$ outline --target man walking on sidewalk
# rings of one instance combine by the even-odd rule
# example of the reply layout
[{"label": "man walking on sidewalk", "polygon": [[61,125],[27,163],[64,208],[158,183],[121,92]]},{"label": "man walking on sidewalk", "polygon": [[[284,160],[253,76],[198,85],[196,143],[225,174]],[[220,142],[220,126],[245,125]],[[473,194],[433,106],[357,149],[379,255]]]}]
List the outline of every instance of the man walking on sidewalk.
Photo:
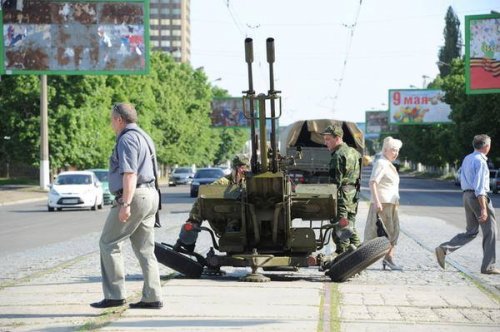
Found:
[{"label": "man walking on sidewalk", "polygon": [[127,103],[119,103],[114,105],[111,117],[111,124],[117,136],[115,147],[110,158],[109,179],[110,190],[115,194],[116,198],[110,211],[104,226],[99,243],[100,249],[102,280],[104,297],[102,301],[90,304],[93,308],[104,308],[122,306],[126,301],[124,264],[122,254],[122,247],[125,240],[130,239],[134,251],[139,261],[144,277],[144,283],[142,291],[142,298],[140,302],[130,304],[130,308],[137,308],[160,309],[163,305],[161,301],[161,288],[158,264],[154,252],[154,233],[155,215],[158,209],[159,197],[155,184],[154,165],[156,164],[154,144],[149,136],[136,125],[137,115],[134,105]]},{"label": "man walking on sidewalk", "polygon": [[491,137],[484,135],[476,135],[473,140],[474,152],[466,156],[462,163],[462,169],[460,179],[466,218],[466,232],[458,234],[450,240],[439,245],[435,250],[438,263],[444,270],[445,266],[445,257],[448,252],[452,252],[460,248],[471,241],[477,236],[479,227],[481,227],[483,235],[483,259],[481,269],[481,273],[486,274],[500,274],[500,270],[495,268],[496,252],[496,236],[497,230],[495,214],[491,201],[487,194],[489,190],[489,172],[486,155],[489,153],[491,145]]}]

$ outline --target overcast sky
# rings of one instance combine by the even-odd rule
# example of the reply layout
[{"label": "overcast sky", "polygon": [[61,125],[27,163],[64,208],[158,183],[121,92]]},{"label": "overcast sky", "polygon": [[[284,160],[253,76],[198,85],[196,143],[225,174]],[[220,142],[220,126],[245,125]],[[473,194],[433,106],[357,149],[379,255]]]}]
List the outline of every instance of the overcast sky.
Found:
[{"label": "overcast sky", "polygon": [[500,11],[500,0],[457,0],[453,1],[435,0],[361,0],[330,0],[191,0],[191,63],[194,68],[202,67],[213,83],[227,90],[234,96],[239,96],[248,88],[247,71],[244,54],[244,38],[251,37],[254,41],[254,88],[257,93],[267,93],[269,86],[269,71],[266,59],[265,41],[269,36],[275,39],[276,58],[275,69],[275,89],[282,91],[283,105],[283,114],[279,125],[285,125],[298,120],[328,118],[360,122],[364,122],[366,110],[387,110],[388,89],[420,88],[439,73],[436,64],[439,47],[444,43],[443,32],[447,8],[451,5],[461,21],[462,35],[464,40],[464,15],[489,14],[491,10]]}]

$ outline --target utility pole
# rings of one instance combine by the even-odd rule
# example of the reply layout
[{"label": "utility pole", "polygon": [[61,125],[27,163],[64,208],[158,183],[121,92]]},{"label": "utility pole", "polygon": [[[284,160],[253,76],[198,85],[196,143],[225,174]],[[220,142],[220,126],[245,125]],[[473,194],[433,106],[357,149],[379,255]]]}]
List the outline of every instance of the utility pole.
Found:
[{"label": "utility pole", "polygon": [[42,190],[46,190],[50,182],[49,179],[49,160],[48,137],[48,123],[47,80],[47,75],[40,75],[40,187]]}]

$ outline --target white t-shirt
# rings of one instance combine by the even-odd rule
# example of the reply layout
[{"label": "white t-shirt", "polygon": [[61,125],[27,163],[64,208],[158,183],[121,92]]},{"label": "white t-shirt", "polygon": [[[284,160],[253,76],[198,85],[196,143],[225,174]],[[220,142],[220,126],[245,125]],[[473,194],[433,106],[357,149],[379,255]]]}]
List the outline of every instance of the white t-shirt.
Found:
[{"label": "white t-shirt", "polygon": [[[399,175],[396,169],[390,161],[383,156],[376,161],[373,167],[370,179],[370,182],[374,181],[377,185],[377,191],[380,203],[388,203],[397,204],[399,200]],[[375,196],[371,195],[371,202],[374,202],[374,197]]]}]

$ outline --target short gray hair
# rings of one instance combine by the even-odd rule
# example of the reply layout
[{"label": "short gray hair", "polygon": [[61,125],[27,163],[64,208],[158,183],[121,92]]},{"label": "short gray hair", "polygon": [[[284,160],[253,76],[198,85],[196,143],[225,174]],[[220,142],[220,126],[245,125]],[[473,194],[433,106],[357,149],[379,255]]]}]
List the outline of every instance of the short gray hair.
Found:
[{"label": "short gray hair", "polygon": [[113,110],[112,112],[114,117],[120,117],[127,123],[136,123],[137,121],[137,113],[135,108],[133,104],[127,103],[117,103],[113,105]]},{"label": "short gray hair", "polygon": [[488,135],[484,134],[482,134],[474,136],[472,144],[474,149],[477,150],[482,149],[483,147],[491,145],[491,139]]},{"label": "short gray hair", "polygon": [[388,136],[383,141],[383,150],[395,149],[400,150],[403,144],[401,140],[397,139],[392,138],[394,137]]}]

